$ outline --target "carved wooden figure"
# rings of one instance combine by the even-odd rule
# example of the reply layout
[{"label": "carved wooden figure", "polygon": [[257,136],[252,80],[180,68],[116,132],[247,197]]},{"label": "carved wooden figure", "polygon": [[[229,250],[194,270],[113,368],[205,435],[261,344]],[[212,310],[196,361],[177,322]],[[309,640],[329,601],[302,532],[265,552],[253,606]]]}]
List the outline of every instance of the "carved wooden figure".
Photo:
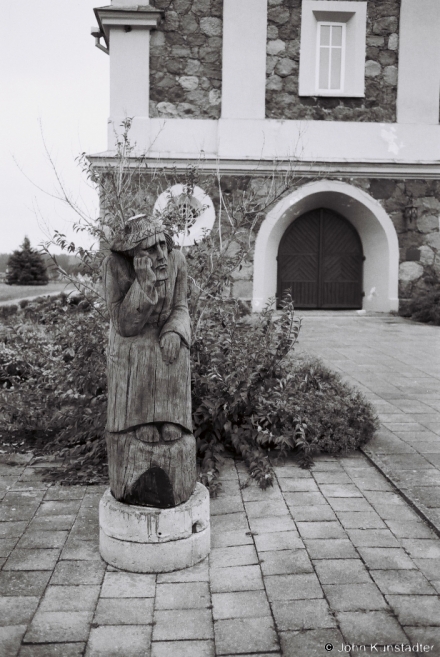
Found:
[{"label": "carved wooden figure", "polygon": [[196,447],[192,431],[189,347],[190,343],[190,323],[187,305],[187,276],[185,259],[181,251],[173,249],[172,239],[166,234],[160,221],[140,215],[130,220],[111,245],[111,253],[103,263],[103,280],[106,300],[111,320],[108,351],[108,413],[106,435],[111,492],[117,500],[124,503],[165,508],[173,507],[189,499],[196,486]]}]

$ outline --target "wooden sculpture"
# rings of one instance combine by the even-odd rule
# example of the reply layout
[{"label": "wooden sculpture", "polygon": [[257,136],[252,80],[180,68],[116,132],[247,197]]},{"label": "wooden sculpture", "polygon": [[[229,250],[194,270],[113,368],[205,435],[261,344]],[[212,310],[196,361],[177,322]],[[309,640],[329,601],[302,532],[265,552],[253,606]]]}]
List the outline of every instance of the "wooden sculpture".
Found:
[{"label": "wooden sculpture", "polygon": [[196,455],[195,440],[192,434],[189,348],[190,344],[190,323],[187,305],[187,278],[185,258],[181,251],[173,248],[173,243],[159,220],[140,214],[129,221],[111,244],[111,253],[103,263],[103,279],[106,301],[111,320],[108,351],[108,411],[106,437],[111,491],[116,500],[129,504],[166,508],[173,507],[189,499],[196,486]]}]

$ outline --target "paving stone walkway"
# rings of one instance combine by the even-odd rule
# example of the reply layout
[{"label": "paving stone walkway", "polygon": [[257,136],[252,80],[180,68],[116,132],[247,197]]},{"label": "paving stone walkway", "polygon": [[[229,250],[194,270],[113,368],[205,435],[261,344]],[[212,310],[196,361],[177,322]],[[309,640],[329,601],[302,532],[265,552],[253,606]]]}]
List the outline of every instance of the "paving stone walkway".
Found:
[{"label": "paving stone walkway", "polygon": [[[319,457],[311,472],[299,469],[293,461],[276,468],[275,486],[264,493],[254,485],[241,487],[248,479],[242,465],[229,461],[222,474],[223,491],[212,503],[212,549],[210,558],[193,568],[159,576],[123,573],[105,565],[100,558],[98,548],[98,504],[104,487],[49,487],[40,480],[41,463],[28,456],[0,456],[0,657],[171,657],[258,656],[310,657],[341,653],[355,655],[389,653],[391,644],[417,647],[420,653],[440,657],[440,538],[364,454],[358,452],[343,458]],[[431,457],[440,438],[434,424],[439,408],[439,385],[435,362],[439,354],[433,350],[439,330],[388,318],[341,316],[323,318],[307,314],[300,348],[318,352],[362,387],[379,408],[384,402],[403,412],[383,413],[384,429],[372,449],[408,487],[412,481],[435,492],[437,465]],[[417,415],[417,422],[390,422],[389,415]],[[423,403],[424,412],[414,413],[401,400]],[[408,456],[412,469],[401,468],[397,455]],[[421,443],[429,443],[431,452],[418,450]],[[405,432],[400,425],[417,424]],[[425,484],[427,470],[433,483]],[[403,444],[410,451],[397,451]],[[439,507],[423,505],[434,512]]]},{"label": "paving stone walkway", "polygon": [[365,451],[411,502],[415,505],[440,533],[440,327],[431,326],[388,315],[359,316],[355,313],[299,312],[303,317],[303,329],[300,335],[300,349],[320,356],[334,369],[339,370],[347,382],[358,387],[375,406],[382,424],[381,429]]},{"label": "paving stone walkway", "polygon": [[311,472],[300,470],[295,463],[276,468],[275,486],[265,493],[253,485],[240,489],[248,475],[231,461],[222,473],[223,491],[212,503],[212,551],[209,559],[193,568],[159,576],[130,574],[110,568],[101,561],[98,550],[98,505],[103,489],[99,487],[48,488],[41,481],[37,467],[3,457],[0,482],[2,499],[0,521],[0,656],[5,657],[150,657],[213,657],[217,655],[261,655],[308,656],[328,654],[323,646],[332,643],[335,652],[348,644],[367,645],[366,654],[376,654],[371,645],[420,643],[436,647],[428,654],[440,656],[440,540],[363,455],[358,453],[346,458],[320,458]]}]

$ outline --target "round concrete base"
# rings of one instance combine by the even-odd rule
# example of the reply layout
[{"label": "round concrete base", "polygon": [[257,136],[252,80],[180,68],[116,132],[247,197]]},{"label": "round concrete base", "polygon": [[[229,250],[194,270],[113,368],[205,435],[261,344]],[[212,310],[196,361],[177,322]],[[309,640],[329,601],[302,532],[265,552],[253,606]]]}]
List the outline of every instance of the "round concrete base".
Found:
[{"label": "round concrete base", "polygon": [[171,509],[161,509],[123,504],[115,500],[108,488],[100,502],[99,514],[100,526],[100,550],[102,558],[111,565],[125,571],[144,573],[163,573],[181,569],[195,565],[209,554],[210,542],[209,492],[202,484],[197,483],[194,493],[187,502]]}]

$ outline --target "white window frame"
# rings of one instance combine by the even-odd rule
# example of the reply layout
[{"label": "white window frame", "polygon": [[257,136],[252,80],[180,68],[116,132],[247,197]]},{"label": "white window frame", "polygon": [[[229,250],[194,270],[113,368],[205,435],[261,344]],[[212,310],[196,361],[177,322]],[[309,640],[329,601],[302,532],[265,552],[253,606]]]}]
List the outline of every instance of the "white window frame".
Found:
[{"label": "white window frame", "polygon": [[[344,93],[345,75],[346,41],[346,24],[341,22],[331,21],[317,21],[317,30],[316,45],[317,49],[316,56],[316,73],[315,82],[317,95],[334,95],[339,92]],[[321,45],[321,35],[323,26],[336,27],[341,27],[342,31],[341,40],[341,54],[340,77],[340,84],[339,88],[332,89],[330,86],[326,89],[320,89],[320,62],[321,48],[326,47]],[[329,58],[329,78],[331,78],[332,68],[331,70],[332,56],[332,51],[334,47],[330,44],[328,48],[330,49]],[[331,29],[330,34],[333,33]]]},{"label": "white window frame", "polygon": [[[299,77],[299,96],[320,97],[365,97],[365,90],[366,33],[367,27],[367,2],[362,0],[302,0],[301,39]],[[341,90],[320,90],[318,77],[320,46],[320,24],[345,24],[345,41],[343,69],[343,78],[341,78]]]}]

